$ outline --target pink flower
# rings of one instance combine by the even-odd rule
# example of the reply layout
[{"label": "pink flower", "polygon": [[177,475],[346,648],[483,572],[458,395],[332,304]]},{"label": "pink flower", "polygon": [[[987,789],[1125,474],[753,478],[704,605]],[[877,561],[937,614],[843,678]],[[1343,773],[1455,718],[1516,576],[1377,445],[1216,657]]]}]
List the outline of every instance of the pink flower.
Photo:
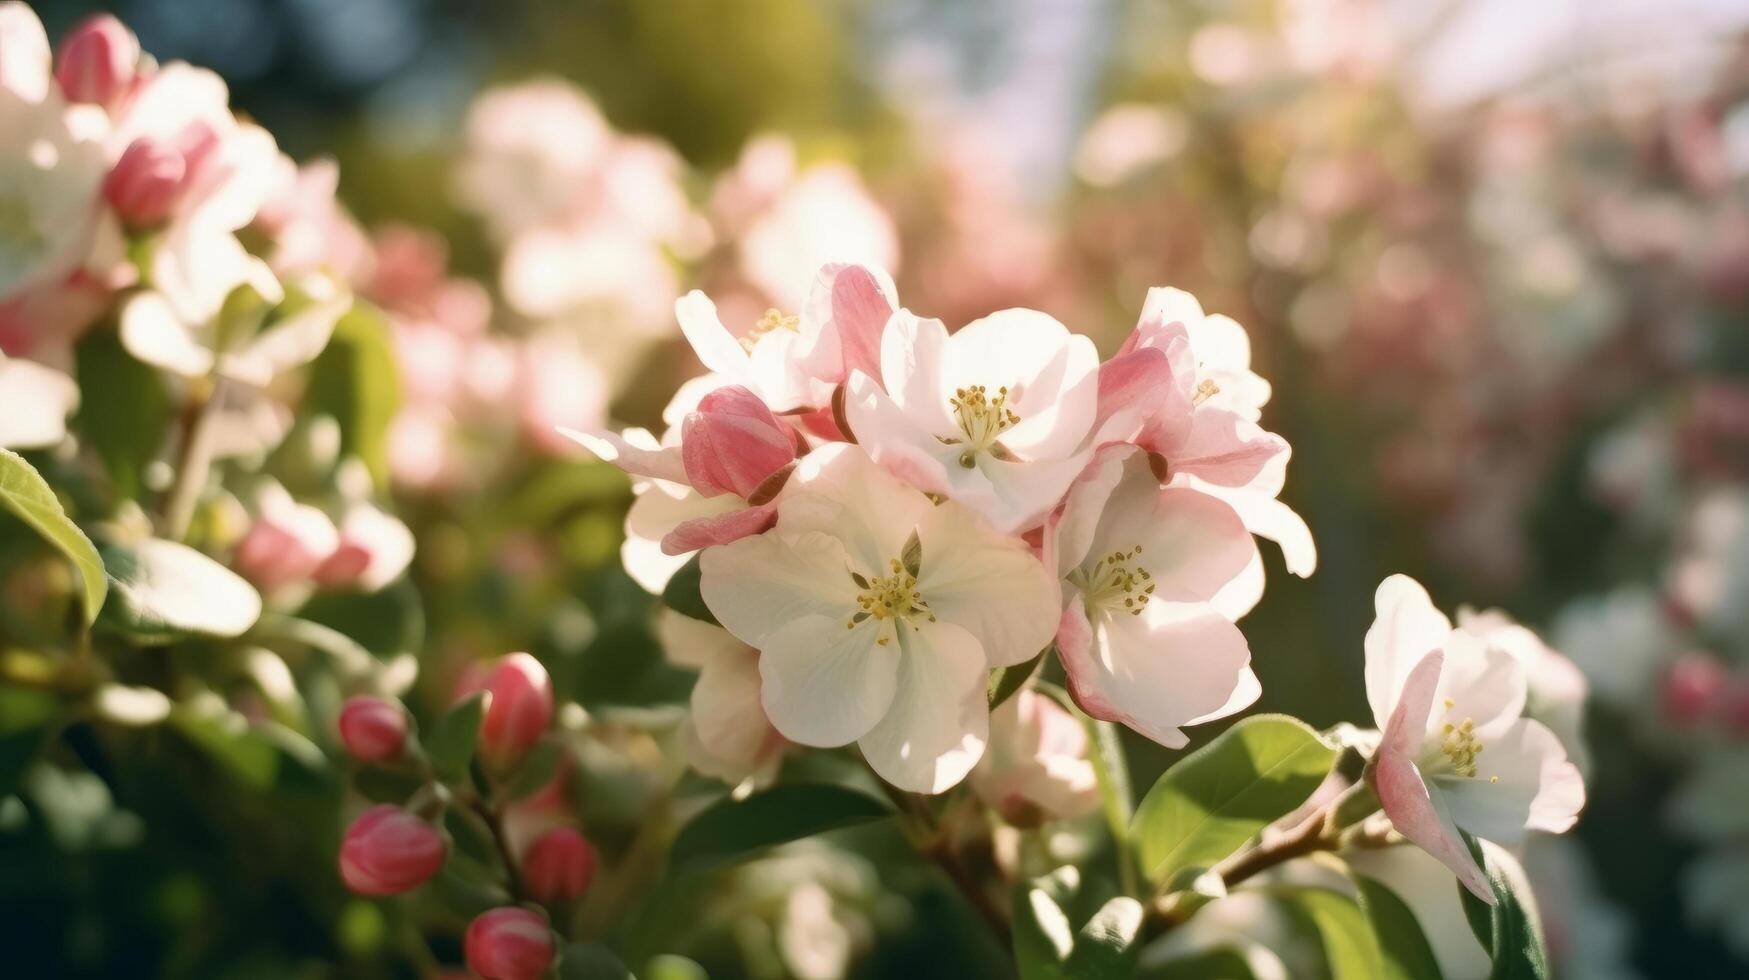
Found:
[{"label": "pink flower", "polygon": [[85,19],[64,37],[56,56],[56,77],[63,95],[69,102],[113,106],[132,89],[141,55],[140,45],[135,35],[112,15],[98,14]]},{"label": "pink flower", "polygon": [[1661,695],[1665,715],[1680,726],[1693,726],[1703,721],[1715,711],[1724,693],[1727,681],[1726,672],[1718,660],[1709,653],[1691,652],[1680,657],[1671,665],[1664,678]]},{"label": "pink flower", "polygon": [[1231,620],[1245,610],[1228,608],[1223,597],[1256,562],[1256,547],[1238,515],[1219,499],[1187,488],[1160,488],[1141,452],[1116,447],[1103,451],[1072,490],[1048,529],[1047,552],[1063,581],[1063,612],[1056,643],[1075,699],[1091,716],[1125,725],[1170,748],[1187,744],[1181,728],[1228,715],[1250,704],[1259,693],[1246,640]]},{"label": "pink flower", "polygon": [[684,737],[689,763],[700,772],[736,786],[748,780],[759,786],[773,781],[789,743],[772,724],[762,705],[759,652],[722,628],[664,608],[657,622],[657,634],[670,661],[700,671],[690,697],[691,712]]},{"label": "pink flower", "polygon": [[404,523],[369,504],[360,502],[351,505],[341,523],[335,548],[311,574],[316,584],[330,588],[351,588],[366,592],[378,591],[400,577],[412,560],[415,545],[413,535]]},{"label": "pink flower", "polygon": [[1524,663],[1510,651],[1451,625],[1417,582],[1399,574],[1383,581],[1376,596],[1377,617],[1366,637],[1366,682],[1368,698],[1383,736],[1369,768],[1383,808],[1398,831],[1446,865],[1470,891],[1491,905],[1495,900],[1485,878],[1459,834],[1460,830],[1512,847],[1530,830],[1560,833],[1571,827],[1586,798],[1583,781],[1557,736],[1540,722],[1524,718],[1528,684]]},{"label": "pink flower", "polygon": [[367,696],[353,696],[343,705],[338,721],[342,742],[353,757],[364,762],[383,762],[398,758],[405,750],[409,725],[405,709],[399,704],[382,698]]},{"label": "pink flower", "polygon": [[730,492],[744,499],[752,497],[768,479],[796,458],[796,436],[793,430],[782,424],[755,394],[741,386],[726,386],[703,397],[696,411],[689,413],[682,427],[682,458],[690,485],[706,497]]},{"label": "pink flower", "polygon": [[552,932],[545,919],[535,912],[520,907],[501,907],[482,913],[471,922],[466,932],[464,945],[467,963],[472,970],[485,980],[536,980],[544,975],[553,962],[555,949]]},{"label": "pink flower", "polygon": [[597,860],[595,850],[582,834],[571,828],[558,828],[544,834],[529,847],[522,860],[523,877],[532,897],[538,901],[547,903],[578,898],[585,893],[594,876]]},{"label": "pink flower", "polygon": [[339,853],[340,873],[347,887],[359,895],[384,896],[402,893],[418,887],[437,874],[445,862],[447,849],[443,838],[436,828],[409,812],[393,805],[384,804],[371,807],[359,816],[346,832]]},{"label": "pink flower", "polygon": [[480,751],[489,765],[498,770],[505,770],[515,765],[542,736],[550,725],[554,709],[554,699],[550,678],[540,662],[526,653],[512,653],[498,662],[484,684],[489,698],[479,734]]},{"label": "pink flower", "polygon": [[1048,696],[1024,689],[991,713],[989,747],[970,777],[971,786],[980,798],[1010,823],[1029,827],[1045,819],[1068,818],[1087,814],[1098,806],[1097,780],[1088,755],[1088,742],[1084,726]]},{"label": "pink flower", "polygon": [[258,493],[256,518],[235,548],[232,560],[234,569],[267,593],[310,581],[318,570],[334,553],[340,542],[339,533],[331,519],[319,509],[296,501],[278,483],[266,483]]}]

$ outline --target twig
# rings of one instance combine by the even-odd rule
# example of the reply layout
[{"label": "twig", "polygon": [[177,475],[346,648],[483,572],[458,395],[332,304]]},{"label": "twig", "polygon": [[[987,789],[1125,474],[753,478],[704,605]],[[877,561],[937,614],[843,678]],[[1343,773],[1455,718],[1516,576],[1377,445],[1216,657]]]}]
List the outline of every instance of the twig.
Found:
[{"label": "twig", "polygon": [[944,834],[934,816],[917,796],[896,789],[876,774],[875,781],[899,810],[909,839],[919,854],[932,860],[990,928],[1005,949],[1011,949],[1012,928],[1005,910],[994,902],[949,836]]},{"label": "twig", "polygon": [[212,461],[211,419],[222,394],[225,382],[223,378],[214,376],[209,383],[199,383],[191,392],[189,404],[185,407],[181,421],[181,437],[174,482],[164,498],[164,518],[166,533],[171,540],[182,541],[187,535],[201,492],[207,481]]}]

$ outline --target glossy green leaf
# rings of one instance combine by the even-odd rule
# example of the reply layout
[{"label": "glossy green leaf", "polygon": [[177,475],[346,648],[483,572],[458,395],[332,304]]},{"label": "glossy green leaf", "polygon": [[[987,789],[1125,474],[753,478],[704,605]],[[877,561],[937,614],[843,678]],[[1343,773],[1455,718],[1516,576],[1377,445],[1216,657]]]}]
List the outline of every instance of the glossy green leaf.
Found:
[{"label": "glossy green leaf", "polygon": [[1063,980],[1064,962],[1074,949],[1075,930],[1064,907],[1070,902],[1080,885],[1079,871],[1067,865],[1043,877],[1017,884],[1011,895],[1011,913],[1013,949],[1022,980]]},{"label": "glossy green leaf", "polygon": [[1383,959],[1383,976],[1389,980],[1444,980],[1441,969],[1419,921],[1401,898],[1379,881],[1362,875],[1354,875],[1353,879],[1360,894],[1360,903],[1372,924]]},{"label": "glossy green leaf", "polygon": [[1048,646],[1037,655],[1024,663],[992,670],[989,678],[988,697],[989,708],[993,711],[1019,692],[1033,676],[1051,648]]},{"label": "glossy green leaf", "polygon": [[262,609],[261,597],[250,584],[224,566],[196,549],[164,539],[150,539],[129,545],[106,544],[102,556],[111,578],[111,596],[102,611],[102,626],[142,643],[165,643],[188,636],[237,637],[252,628]]},{"label": "glossy green leaf", "polygon": [[714,624],[720,625],[705,603],[700,592],[701,574],[699,558],[695,554],[670,580],[663,592],[662,602],[670,608],[686,616]]},{"label": "glossy green leaf", "polygon": [[682,829],[671,850],[674,867],[692,872],[750,855],[772,846],[830,831],[882,819],[892,814],[886,803],[851,788],[828,784],[794,784],[777,786],[742,800],[723,799],[701,812]]},{"label": "glossy green leaf", "polygon": [[576,943],[566,946],[563,950],[558,965],[558,980],[635,980],[634,975],[614,953],[603,945]]},{"label": "glossy green leaf", "polygon": [[440,775],[452,782],[465,781],[474,755],[484,710],[485,692],[476,692],[452,707],[437,723],[425,741],[427,755]]},{"label": "glossy green leaf", "polygon": [[1108,900],[1077,933],[1072,951],[1065,964],[1066,975],[1081,980],[1121,980],[1133,976],[1139,949],[1138,942],[1144,911],[1140,902],[1126,895]]},{"label": "glossy green leaf", "polygon": [[1466,835],[1465,839],[1478,863],[1484,870],[1497,901],[1491,908],[1460,885],[1456,885],[1471,929],[1492,959],[1491,980],[1545,980],[1552,975],[1546,944],[1530,887],[1522,868],[1511,854],[1497,845]]},{"label": "glossy green leaf", "polygon": [[1261,715],[1240,720],[1213,741],[1178,762],[1162,775],[1141,803],[1129,828],[1145,873],[1156,883],[1168,882],[1187,869],[1207,869],[1235,852],[1265,827],[1300,806],[1325,778],[1337,753],[1306,725],[1287,716]]},{"label": "glossy green leaf", "polygon": [[401,403],[401,384],[388,326],[379,310],[361,302],[339,318],[327,346],[311,365],[309,380],[304,396],[304,410],[310,414],[325,414],[337,419],[341,429],[341,452],[361,457],[380,486],[386,486],[388,431]]},{"label": "glossy green leaf", "polygon": [[71,561],[82,583],[81,597],[86,625],[93,623],[104,604],[108,586],[103,560],[89,538],[68,518],[54,492],[30,464],[17,454],[0,448],[0,508],[16,516]]},{"label": "glossy green leaf", "polygon": [[1118,980],[1134,975],[1143,910],[1141,903],[1127,896],[1110,897],[1110,882],[1099,878],[1084,886],[1079,869],[1066,865],[1049,874],[1017,885],[1011,895],[1011,920],[1013,924],[1013,950],[1022,980]]},{"label": "glossy green leaf", "polygon": [[520,763],[506,790],[509,800],[519,800],[535,793],[549,784],[557,770],[563,754],[559,745],[549,738],[536,743]]},{"label": "glossy green leaf", "polygon": [[73,422],[81,440],[93,447],[103,461],[119,494],[137,500],[142,488],[142,471],[157,455],[165,440],[174,408],[159,371],[132,356],[121,344],[118,334],[112,329],[93,329],[76,345],[76,371],[82,398]]},{"label": "glossy green leaf", "polygon": [[1250,954],[1238,948],[1226,947],[1203,950],[1170,960],[1140,974],[1149,980],[1254,980],[1260,975],[1254,967],[1254,958],[1259,958],[1276,969],[1260,974],[1269,977],[1287,976],[1286,970],[1274,953],[1254,945]]},{"label": "glossy green leaf", "polygon": [[1388,976],[1383,955],[1371,921],[1357,902],[1343,894],[1325,888],[1308,888],[1288,893],[1282,900],[1286,907],[1309,924],[1318,937],[1331,980],[1375,980]]}]

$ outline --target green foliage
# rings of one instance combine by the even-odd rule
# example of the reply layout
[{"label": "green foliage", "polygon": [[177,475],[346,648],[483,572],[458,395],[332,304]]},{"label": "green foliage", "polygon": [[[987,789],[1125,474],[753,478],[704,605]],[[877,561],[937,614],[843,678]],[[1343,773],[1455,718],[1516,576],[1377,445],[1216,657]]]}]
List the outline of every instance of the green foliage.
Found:
[{"label": "green foliage", "polygon": [[143,644],[161,644],[192,636],[238,637],[254,626],[261,612],[261,597],[250,584],[205,554],[180,543],[154,538],[127,545],[109,542],[101,551],[112,581],[109,599],[102,609],[101,627]]},{"label": "green foliage", "polygon": [[1380,947],[1383,971],[1381,975],[1389,980],[1444,980],[1438,962],[1417,918],[1401,898],[1380,882],[1362,875],[1352,875],[1353,880],[1359,892],[1361,906],[1371,922]]},{"label": "green foliage", "polygon": [[17,454],[0,448],[0,507],[21,520],[72,563],[82,583],[81,597],[84,608],[84,622],[88,625],[94,622],[104,605],[108,584],[103,562],[92,542],[67,516],[54,492],[30,464]]},{"label": "green foliage", "polygon": [[558,965],[558,980],[635,980],[634,976],[612,951],[599,944],[573,943],[563,949]]},{"label": "green foliage", "polygon": [[1155,884],[1166,885],[1184,872],[1209,868],[1238,849],[1268,825],[1301,805],[1325,778],[1338,753],[1313,730],[1295,719],[1277,715],[1260,715],[1241,720],[1204,747],[1181,760],[1160,777],[1139,806],[1129,828],[1144,871]]},{"label": "green foliage", "polygon": [[47,739],[57,712],[57,700],[47,693],[17,688],[0,687],[0,799],[15,791],[22,776]]},{"label": "green foliage", "polygon": [[724,798],[697,815],[680,831],[672,850],[672,864],[681,871],[698,871],[752,855],[773,846],[830,831],[883,819],[893,812],[884,802],[847,787],[827,784],[783,784],[739,801]]},{"label": "green foliage", "polygon": [[426,753],[439,774],[449,781],[458,782],[467,778],[475,750],[484,710],[485,692],[476,692],[448,710],[425,740]]},{"label": "green foliage", "polygon": [[1456,885],[1471,929],[1492,960],[1490,980],[1545,980],[1552,975],[1547,948],[1529,884],[1522,868],[1511,854],[1492,842],[1476,839],[1466,834],[1465,838],[1473,855],[1486,874],[1497,904],[1490,907],[1460,885]]},{"label": "green foliage", "polygon": [[686,616],[716,625],[721,625],[703,600],[700,590],[701,579],[700,558],[695,554],[670,580],[663,592],[662,602],[670,608]]},{"label": "green foliage", "polygon": [[[1011,895],[1014,954],[1023,980],[1115,980],[1132,976],[1139,951],[1138,939],[1143,918],[1142,904],[1127,896],[1112,896],[1099,903],[1103,893],[1095,887],[1083,887],[1078,870],[1066,866],[1035,880],[1018,884]],[[1093,905],[1091,915],[1083,911]],[[1085,917],[1077,928],[1076,920]]]},{"label": "green foliage", "polygon": [[82,440],[92,446],[103,460],[119,495],[137,500],[142,490],[142,469],[154,459],[164,440],[174,409],[159,372],[128,354],[114,329],[99,329],[89,332],[76,347],[77,380],[81,391],[80,405],[74,421]]},{"label": "green foliage", "polygon": [[988,692],[989,707],[993,711],[1019,692],[1033,676],[1052,648],[1048,646],[1038,654],[1024,663],[991,670]]},{"label": "green foliage", "polygon": [[1343,894],[1325,888],[1309,888],[1290,892],[1281,901],[1293,913],[1307,922],[1318,937],[1331,980],[1378,980],[1387,976],[1384,956],[1370,920],[1357,902]]},{"label": "green foliage", "polygon": [[309,415],[324,414],[337,419],[341,430],[341,452],[362,458],[379,486],[387,486],[387,432],[401,404],[401,385],[388,326],[380,311],[360,301],[338,320],[328,345],[311,365],[308,385],[304,394],[304,411]]}]

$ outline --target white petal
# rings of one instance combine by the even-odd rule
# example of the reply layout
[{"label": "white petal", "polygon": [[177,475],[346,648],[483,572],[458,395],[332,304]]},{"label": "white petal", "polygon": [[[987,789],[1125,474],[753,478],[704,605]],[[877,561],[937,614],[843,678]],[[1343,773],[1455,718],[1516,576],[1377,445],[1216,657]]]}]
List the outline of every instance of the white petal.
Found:
[{"label": "white petal", "polygon": [[262,386],[278,375],[314,360],[326,346],[338,320],[351,305],[352,297],[349,290],[320,278],[304,284],[311,303],[268,325],[239,352],[226,355],[227,373]]},{"label": "white petal", "polygon": [[141,361],[185,377],[202,377],[210,372],[214,364],[214,354],[196,338],[193,330],[179,317],[166,297],[156,292],[143,292],[132,298],[123,309],[120,318],[120,337],[127,350]]},{"label": "white petal", "polygon": [[36,448],[54,445],[63,439],[66,433],[65,418],[79,403],[80,392],[74,380],[66,375],[33,362],[0,356],[0,404],[6,407],[0,414],[0,448]]},{"label": "white petal", "polygon": [[1237,627],[1203,603],[1147,602],[1141,614],[1094,612],[1092,619],[1093,645],[1084,658],[1064,650],[1064,662],[1075,696],[1089,714],[1126,725],[1167,747],[1181,747],[1187,740],[1179,728],[1218,713],[1234,700],[1250,660],[1248,645]]},{"label": "white petal", "polygon": [[818,616],[832,619],[841,633],[856,604],[857,587],[850,576],[849,561],[840,540],[819,532],[794,533],[781,529],[701,551],[701,593],[708,607],[723,626],[747,644],[766,651],[768,638],[800,618]]},{"label": "white petal", "polygon": [[636,485],[639,493],[628,511],[625,524],[626,540],[621,549],[622,561],[629,575],[641,586],[653,594],[660,594],[672,576],[690,559],[690,555],[669,555],[662,550],[661,541],[667,534],[684,521],[717,515],[744,506],[744,502],[730,495],[707,498],[684,486],[661,480],[651,480]]},{"label": "white petal", "polygon": [[1507,846],[1517,845],[1528,829],[1562,833],[1572,826],[1585,800],[1583,780],[1569,760],[1556,735],[1538,722],[1522,719],[1509,726],[1502,735],[1485,741],[1483,750],[1476,758],[1477,775],[1470,777],[1443,775],[1434,777],[1458,826],[1474,834]]},{"label": "white petal", "polygon": [[938,441],[909,417],[872,379],[859,371],[853,373],[849,381],[845,409],[852,436],[881,466],[905,482],[923,491],[945,494],[951,490],[946,469],[941,461],[919,447]]},{"label": "white petal", "polygon": [[945,382],[942,375],[944,351],[949,342],[945,326],[938,320],[920,318],[903,308],[892,315],[882,336],[881,367],[885,391],[920,432],[933,436],[951,437],[960,433],[951,418],[948,401],[953,387]]},{"label": "white petal", "polygon": [[949,501],[929,511],[918,528],[923,558],[918,587],[940,621],[952,623],[972,633],[993,668],[1021,663],[1037,655],[1050,641],[1058,625],[1060,601],[1057,581],[1019,539],[998,533],[975,514]]},{"label": "white petal", "polygon": [[1405,680],[1426,654],[1442,647],[1451,631],[1450,619],[1434,607],[1428,593],[1419,583],[1405,575],[1393,575],[1382,582],[1375,594],[1376,618],[1365,637],[1365,677],[1367,696],[1377,724],[1382,730],[1388,723]]},{"label": "white petal", "polygon": [[992,397],[1001,386],[1009,389],[1008,406],[1021,420],[1003,435],[1003,444],[1028,459],[1057,459],[1072,453],[1085,438],[1097,411],[1098,354],[1089,338],[1071,333],[1062,324],[1045,314],[1024,308],[1000,311],[969,324],[950,337],[943,351],[941,398],[961,387],[983,384]]},{"label": "white petal", "polygon": [[[779,528],[785,535],[811,532],[839,539],[849,556],[850,566],[864,574],[888,574],[889,562],[900,557],[907,540],[933,506],[925,495],[903,484],[869,459],[859,446],[833,443],[811,453],[798,464],[779,506]],[[840,563],[838,578],[845,579],[846,565]]]},{"label": "white petal", "polygon": [[1113,446],[1099,450],[1065,496],[1063,508],[1053,526],[1056,571],[1060,578],[1081,565],[1093,547],[1094,536],[1108,499],[1124,476],[1126,460],[1138,450],[1128,446]]},{"label": "white petal", "polygon": [[[978,454],[975,469],[966,469],[955,460],[943,468],[948,478],[950,496],[979,511],[1000,529],[1009,532],[1020,532],[1039,526],[1063,498],[1093,456],[1089,450],[1066,458],[1025,462],[1002,460],[987,454]],[[943,447],[949,457],[956,454],[952,447]]]},{"label": "white petal", "polygon": [[1227,618],[1236,622],[1254,608],[1262,598],[1266,583],[1266,576],[1260,553],[1253,544],[1252,556],[1243,571],[1209,600],[1211,606]]},{"label": "white petal", "polygon": [[858,740],[865,757],[877,774],[896,787],[912,792],[940,793],[960,782],[982,756],[988,733],[985,656],[971,633],[950,624],[937,622],[913,630],[902,626],[898,633],[898,677],[888,710],[873,729]]},{"label": "white petal", "polygon": [[762,682],[758,654],[743,647],[735,655],[715,658],[702,668],[691,695],[692,722],[701,742],[719,762],[749,773],[757,769],[776,734],[762,706]]},{"label": "white petal", "polygon": [[0,87],[8,90],[27,102],[40,103],[49,93],[51,84],[51,49],[41,22],[28,5],[21,3],[2,3],[0,7]]},{"label": "white petal", "polygon": [[1522,715],[1527,698],[1528,678],[1523,663],[1505,650],[1490,647],[1482,640],[1462,630],[1454,630],[1444,642],[1445,664],[1440,680],[1435,708],[1427,729],[1431,735],[1446,721],[1456,724],[1471,721],[1479,737],[1486,739],[1496,736]]},{"label": "white petal", "polygon": [[751,649],[722,627],[664,608],[659,612],[656,624],[657,636],[669,661],[680,666],[699,669],[716,660],[747,652]]},{"label": "white petal", "polygon": [[819,748],[843,745],[863,737],[890,711],[900,670],[900,644],[876,645],[881,630],[872,619],[848,629],[844,618],[819,615],[804,615],[789,621],[768,636],[761,648],[759,667],[762,680],[762,703],[772,723],[787,739]]},{"label": "white petal", "polygon": [[737,382],[748,374],[748,354],[720,321],[715,304],[701,291],[693,290],[675,302],[675,315],[685,336],[699,359],[709,370],[727,375]]},{"label": "white petal", "polygon": [[1126,468],[1126,478],[1109,498],[1088,557],[1094,560],[1111,552],[1142,547],[1142,552],[1133,562],[1149,570],[1156,597],[1170,601],[1201,602],[1211,599],[1244,571],[1257,550],[1239,515],[1221,499],[1186,488],[1160,489],[1137,455]]}]

